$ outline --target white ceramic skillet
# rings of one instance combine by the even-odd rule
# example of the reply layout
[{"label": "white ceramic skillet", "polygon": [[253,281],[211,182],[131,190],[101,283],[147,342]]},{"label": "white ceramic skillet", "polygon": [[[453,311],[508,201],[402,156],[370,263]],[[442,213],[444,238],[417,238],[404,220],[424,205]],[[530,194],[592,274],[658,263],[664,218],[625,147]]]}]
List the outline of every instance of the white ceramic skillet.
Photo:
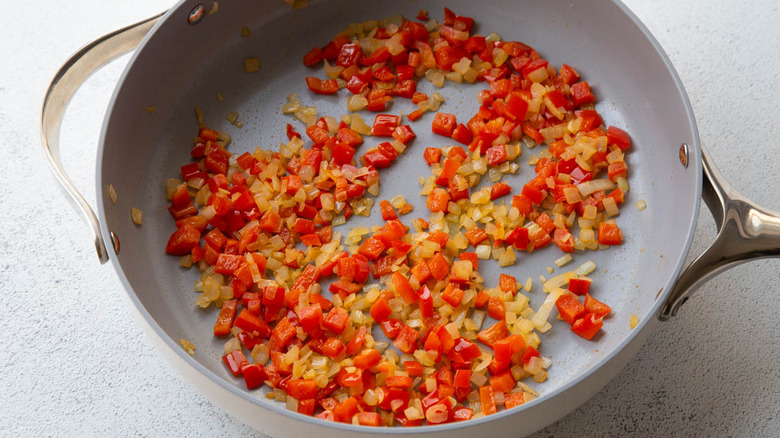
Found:
[{"label": "white ceramic skillet", "polygon": [[[521,40],[536,49],[554,65],[572,64],[593,87],[605,124],[618,126],[630,132],[634,146],[628,155],[631,189],[618,221],[626,235],[625,244],[609,250],[575,255],[575,263],[595,261],[595,292],[612,306],[614,313],[605,323],[604,334],[591,343],[572,335],[563,321],[553,321],[553,328],[542,339],[543,354],[553,360],[548,381],[535,387],[542,396],[518,408],[468,422],[418,428],[374,428],[328,423],[287,411],[283,405],[266,400],[261,391],[249,392],[221,363],[222,342],[210,336],[215,313],[196,310],[192,288],[196,273],[179,269],[178,258],[164,255],[164,244],[175,227],[166,208],[164,184],[187,160],[196,126],[193,108],[199,104],[210,127],[228,131],[233,137],[231,151],[240,153],[258,146],[274,150],[284,137],[284,125],[292,121],[279,110],[288,93],[296,92],[322,114],[338,116],[346,111],[343,98],[312,95],[305,87],[304,77],[314,73],[302,65],[301,56],[314,46],[321,46],[349,23],[400,14],[413,18],[419,9],[427,9],[433,18],[441,18],[443,3],[427,0],[383,2],[352,0],[312,0],[307,7],[294,10],[281,1],[222,0],[216,13],[205,14],[214,4],[185,0],[161,15],[105,36],[76,53],[55,77],[44,102],[42,128],[44,149],[51,168],[91,225],[101,263],[110,259],[151,337],[183,376],[228,412],[261,431],[275,435],[336,437],[378,435],[476,436],[515,436],[530,433],[560,418],[592,396],[622,369],[652,332],[656,322],[673,316],[695,288],[717,273],[746,260],[780,255],[780,221],[777,214],[751,204],[722,179],[700,144],[692,110],[681,83],[665,54],[640,21],[620,3],[609,1],[448,1],[445,6],[476,19],[478,33],[498,32],[505,40]],[[117,56],[137,48],[114,93],[104,121],[97,162],[97,216],[78,193],[59,165],[58,135],[62,114],[73,93],[89,74]],[[412,125],[419,138],[382,177],[380,199],[403,193],[419,212],[425,211],[416,180],[430,171],[421,158],[424,147],[447,145],[446,139],[430,134],[430,113]],[[695,227],[700,199],[704,199],[716,220],[719,233],[712,246],[682,270]],[[441,91],[447,100],[442,110],[467,120],[476,109],[476,94],[485,84],[447,86]],[[506,271],[520,279],[539,276],[560,254],[554,246],[522,258]],[[260,58],[260,72],[245,74],[242,64],[247,57]],[[130,206],[144,209],[144,225],[138,228],[130,221]],[[533,171],[523,164],[519,173],[507,180],[518,188]],[[245,126],[237,129],[225,120],[229,111],[236,110]],[[180,337],[192,340],[197,348],[192,358],[178,344]],[[412,105],[398,98],[391,112],[412,111]],[[351,221],[343,228],[377,222],[378,213],[371,218]],[[108,198],[109,183],[121,194],[115,206]],[[538,289],[530,294],[535,308],[545,297]],[[498,267],[487,266],[485,278],[497,278]],[[641,213],[632,205],[642,198],[649,207]],[[640,318],[634,330],[628,327],[631,313]],[[241,26],[251,29],[248,38],[240,35]]]}]

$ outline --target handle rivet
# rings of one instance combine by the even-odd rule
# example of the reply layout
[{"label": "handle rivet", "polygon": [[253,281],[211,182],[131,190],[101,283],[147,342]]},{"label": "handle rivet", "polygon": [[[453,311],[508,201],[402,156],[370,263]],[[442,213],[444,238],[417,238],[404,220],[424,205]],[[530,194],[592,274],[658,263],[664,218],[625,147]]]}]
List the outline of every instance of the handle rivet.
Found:
[{"label": "handle rivet", "polygon": [[679,153],[679,159],[682,165],[686,168],[688,167],[688,153],[689,155],[688,147],[686,143],[684,143],[680,146]]},{"label": "handle rivet", "polygon": [[205,7],[203,4],[199,4],[193,7],[188,16],[188,23],[192,25],[198,24],[202,20],[205,15]]},{"label": "handle rivet", "polygon": [[109,232],[111,242],[116,254],[119,254],[120,250],[120,242],[118,236],[112,231]]}]

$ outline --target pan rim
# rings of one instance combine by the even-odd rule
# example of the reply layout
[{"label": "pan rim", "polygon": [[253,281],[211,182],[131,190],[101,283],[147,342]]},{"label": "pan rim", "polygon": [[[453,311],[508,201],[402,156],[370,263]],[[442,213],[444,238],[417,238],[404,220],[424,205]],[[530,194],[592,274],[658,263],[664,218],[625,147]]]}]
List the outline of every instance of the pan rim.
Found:
[{"label": "pan rim", "polygon": [[[406,435],[411,434],[444,432],[456,429],[472,428],[512,416],[557,397],[588,380],[614,360],[650,325],[658,321],[657,317],[682,269],[691,246],[699,214],[698,202],[692,212],[683,248],[674,262],[671,276],[659,294],[650,310],[611,352],[598,360],[589,368],[559,387],[523,405],[521,409],[504,410],[488,416],[464,422],[408,427],[372,428],[342,423],[329,422],[288,410],[279,403],[263,403],[246,391],[230,383],[201,364],[181,348],[162,328],[150,314],[133,289],[116,255],[109,257],[115,271],[135,309],[160,340],[177,356],[200,374],[231,394],[260,408],[268,409],[275,413],[316,426],[323,426],[347,432]],[[692,106],[681,80],[669,57],[649,30],[629,8],[618,0],[610,0],[636,27],[656,51],[668,72],[681,99],[693,137],[693,145],[689,145],[689,170],[695,171],[694,199],[701,201],[703,176],[700,138]],[[101,233],[106,241],[111,241],[106,219],[104,196],[100,196],[105,190],[101,169],[105,149],[108,123],[122,85],[129,74],[130,68],[138,56],[154,37],[160,27],[164,26],[172,17],[188,7],[189,0],[180,0],[177,5],[171,7],[146,36],[131,57],[117,82],[108,105],[102,125],[96,160],[96,196]],[[622,367],[611,373],[610,380],[622,371]]]}]

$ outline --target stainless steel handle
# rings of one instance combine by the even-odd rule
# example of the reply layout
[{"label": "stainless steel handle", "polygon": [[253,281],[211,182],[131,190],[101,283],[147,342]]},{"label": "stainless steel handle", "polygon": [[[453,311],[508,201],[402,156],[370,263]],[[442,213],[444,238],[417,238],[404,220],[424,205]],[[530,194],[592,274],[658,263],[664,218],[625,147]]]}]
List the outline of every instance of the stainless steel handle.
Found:
[{"label": "stainless steel handle", "polygon": [[85,46],[71,57],[59,70],[50,84],[43,103],[41,119],[41,135],[43,150],[47,163],[71,201],[81,212],[93,232],[96,250],[101,264],[106,263],[109,258],[104,240],[101,234],[97,217],[92,209],[70,180],[61,165],[59,149],[59,137],[61,124],[64,113],[71,99],[81,85],[91,74],[118,57],[135,49],[163,14],[155,16],[106,35]]},{"label": "stainless steel handle", "polygon": [[685,269],[678,278],[659,316],[660,320],[667,320],[674,316],[694,291],[712,277],[727,269],[751,260],[763,258],[780,256],[780,214],[757,205],[743,196],[729,184],[713,164],[707,150],[702,146],[703,170],[703,184],[702,197],[714,217],[718,233],[714,242]]}]

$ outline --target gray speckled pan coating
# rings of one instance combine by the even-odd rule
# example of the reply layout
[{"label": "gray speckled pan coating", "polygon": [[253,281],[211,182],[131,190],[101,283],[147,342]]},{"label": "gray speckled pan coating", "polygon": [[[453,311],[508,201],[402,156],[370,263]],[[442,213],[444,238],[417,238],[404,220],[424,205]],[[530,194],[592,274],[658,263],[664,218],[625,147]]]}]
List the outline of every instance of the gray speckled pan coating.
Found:
[{"label": "gray speckled pan coating", "polygon": [[[349,23],[400,14],[413,18],[419,9],[427,9],[432,18],[441,18],[443,4],[432,1],[314,1],[306,8],[292,11],[286,3],[230,0],[219,3],[219,11],[192,27],[185,19],[196,1],[186,1],[173,8],[142,45],[126,70],[109,107],[99,150],[97,183],[99,212],[104,237],[115,231],[121,242],[121,254],[110,257],[151,335],[180,373],[225,409],[263,432],[285,436],[364,436],[370,434],[421,434],[441,436],[473,436],[478,433],[512,437],[532,432],[561,417],[592,396],[623,367],[650,334],[666,292],[678,273],[689,246],[700,200],[701,174],[699,143],[693,114],[677,75],[655,40],[623,5],[605,1],[448,1],[447,6],[460,14],[475,17],[478,34],[497,32],[506,40],[520,40],[532,46],[558,68],[563,62],[574,66],[591,85],[599,101],[597,107],[605,122],[628,130],[635,144],[628,155],[631,189],[618,222],[625,231],[625,245],[605,251],[575,254],[574,262],[555,273],[561,273],[591,259],[597,264],[593,294],[611,304],[614,313],[595,342],[585,342],[569,333],[567,324],[552,317],[553,328],[542,336],[542,353],[553,360],[547,383],[535,386],[542,396],[520,408],[470,422],[432,427],[379,429],[329,424],[287,411],[283,405],[266,400],[262,392],[246,392],[242,380],[233,378],[221,363],[222,343],[211,335],[215,312],[196,309],[192,289],[197,273],[178,268],[178,258],[164,255],[163,248],[175,226],[165,207],[165,179],[179,176],[179,167],[188,161],[196,125],[193,107],[199,105],[209,126],[229,132],[233,138],[231,152],[240,153],[259,147],[275,150],[284,139],[284,124],[298,122],[280,113],[286,94],[297,91],[304,103],[316,105],[320,115],[341,116],[346,110],[344,90],[339,98],[312,95],[305,87],[304,76],[322,74],[322,70],[303,67],[300,57],[314,46],[320,46]],[[431,113],[411,125],[418,137],[392,167],[382,172],[380,200],[403,193],[416,210],[404,220],[427,215],[416,178],[431,172],[422,159],[423,148],[452,143],[430,133]],[[530,300],[535,309],[544,299],[538,279],[561,253],[552,246],[529,255],[520,253],[517,264],[504,270],[522,281],[531,276],[535,281]],[[475,95],[485,84],[462,84],[437,90],[447,99],[441,110],[456,114],[460,121],[468,120],[477,108]],[[526,149],[518,160],[521,170],[507,180],[517,190],[534,174],[526,160],[539,149]],[[357,218],[336,229],[344,234],[351,227],[381,221],[375,207],[372,219]],[[136,228],[127,217],[130,205],[144,209],[144,225]],[[686,142],[693,152],[687,170],[679,164],[678,147]],[[258,56],[261,71],[247,75],[242,68],[245,57]],[[397,98],[389,113],[410,112],[415,108],[408,100]],[[500,269],[494,264],[484,263],[483,276],[494,285]],[[179,347],[178,338],[187,338],[197,346],[194,358]],[[225,118],[232,109],[238,112],[244,128],[232,127]],[[122,194],[115,206],[107,199],[109,183]],[[628,327],[631,313],[639,316],[640,324],[633,330]],[[633,204],[643,198],[649,207],[640,213]],[[420,81],[421,91],[435,91],[429,82]],[[251,36],[240,37],[241,25],[251,29]],[[363,112],[364,119],[371,124],[374,114]],[[368,138],[363,150],[379,141]],[[217,102],[217,93],[222,93],[225,102]]]}]

